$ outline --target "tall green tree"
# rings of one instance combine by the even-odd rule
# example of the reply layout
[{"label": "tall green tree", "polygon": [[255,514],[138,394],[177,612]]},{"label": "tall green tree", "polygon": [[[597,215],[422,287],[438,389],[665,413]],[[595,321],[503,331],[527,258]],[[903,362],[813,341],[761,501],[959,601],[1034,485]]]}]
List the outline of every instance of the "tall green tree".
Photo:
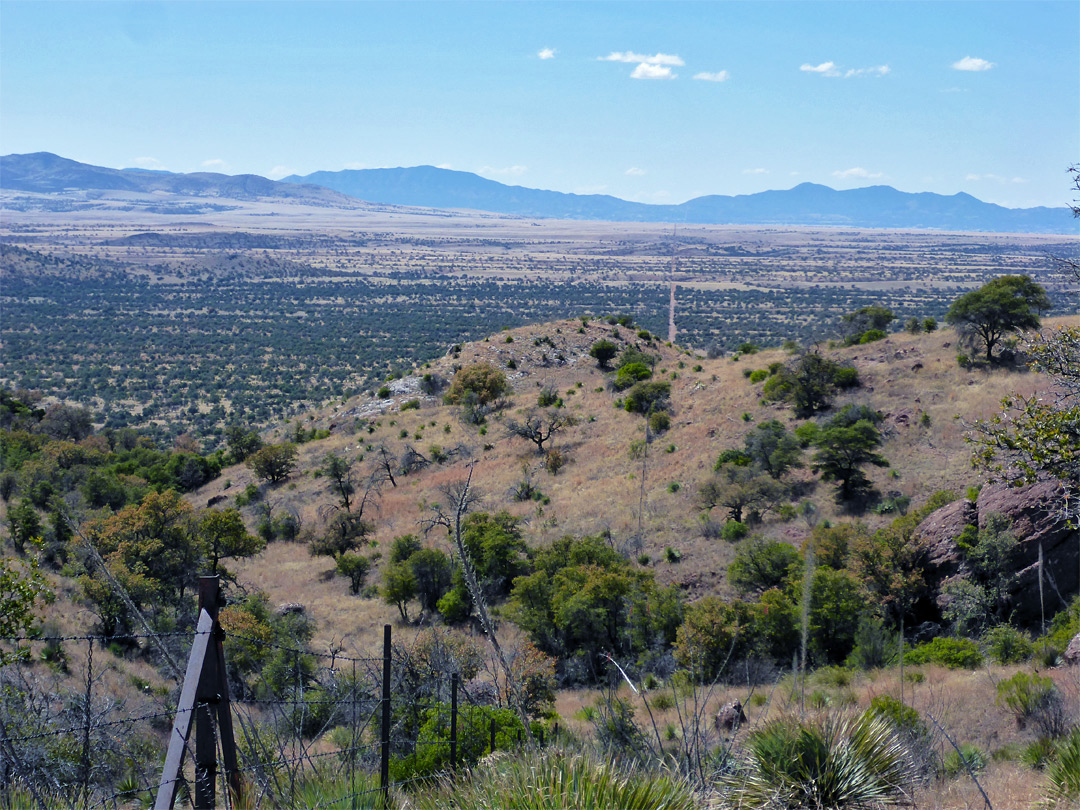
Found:
[{"label": "tall green tree", "polygon": [[286,479],[296,466],[297,458],[297,449],[293,443],[286,442],[278,445],[271,445],[263,448],[247,458],[246,464],[258,477],[267,481],[272,484],[276,484]]},{"label": "tall green tree", "polygon": [[1013,332],[1039,328],[1041,313],[1051,308],[1051,303],[1043,287],[1026,275],[1006,275],[991,280],[978,289],[965,294],[952,303],[945,320],[958,329],[963,340],[974,346],[984,348],[987,362],[994,359],[993,351],[1003,338]]},{"label": "tall green tree", "polygon": [[813,471],[821,473],[823,480],[839,482],[836,500],[842,504],[869,495],[872,491],[871,483],[863,471],[862,467],[868,464],[880,467],[889,467],[889,462],[876,451],[882,443],[881,435],[873,419],[862,416],[853,421],[848,417],[858,412],[850,405],[843,411],[827,423],[814,440],[814,445],[817,449],[812,460]]}]

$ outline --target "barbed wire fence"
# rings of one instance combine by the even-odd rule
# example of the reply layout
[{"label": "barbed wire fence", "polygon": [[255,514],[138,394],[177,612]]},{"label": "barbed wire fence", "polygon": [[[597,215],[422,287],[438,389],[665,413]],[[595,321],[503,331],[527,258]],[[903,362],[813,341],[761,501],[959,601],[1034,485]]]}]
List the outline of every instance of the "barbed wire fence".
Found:
[{"label": "barbed wire fence", "polygon": [[[218,578],[205,577],[200,587],[200,622],[195,631],[106,637],[93,635],[7,637],[0,642],[24,654],[0,670],[0,809],[126,810],[130,808],[341,808],[345,810],[389,807],[391,789],[404,789],[496,750],[512,748],[522,742],[522,730],[513,710],[501,709],[498,690],[485,681],[467,680],[452,658],[436,662],[414,660],[407,647],[393,645],[391,625],[385,625],[381,656],[348,656],[337,650],[324,653],[224,631],[217,621]],[[183,642],[190,642],[186,674],[176,688],[153,688],[128,672],[128,682],[138,690],[116,688],[117,666],[101,664],[109,645],[171,645],[174,659],[184,662]],[[276,667],[264,667],[232,697],[221,644],[231,640],[276,652]],[[68,653],[73,648],[84,651],[80,662]]]}]

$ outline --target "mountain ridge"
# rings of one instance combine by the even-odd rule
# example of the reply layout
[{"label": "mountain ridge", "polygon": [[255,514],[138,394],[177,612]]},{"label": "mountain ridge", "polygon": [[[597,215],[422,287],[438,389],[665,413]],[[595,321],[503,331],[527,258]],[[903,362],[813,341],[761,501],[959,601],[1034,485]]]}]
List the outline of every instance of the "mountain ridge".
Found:
[{"label": "mountain ridge", "polygon": [[373,202],[426,207],[478,209],[502,214],[570,219],[708,224],[818,226],[1076,234],[1069,208],[1012,209],[982,201],[962,191],[950,196],[927,192],[903,192],[885,184],[841,191],[807,181],[787,190],[773,190],[741,195],[704,195],[679,204],[661,205],[632,202],[608,195],[582,195],[507,185],[466,172],[424,166],[407,168],[324,171],[285,177],[281,182],[303,182],[322,186]]},{"label": "mountain ridge", "polygon": [[0,189],[53,195],[73,191],[143,192],[245,200],[278,198],[306,204],[351,208],[367,204],[482,211],[511,216],[594,221],[781,226],[842,227],[1014,233],[1078,234],[1069,207],[1013,209],[982,201],[962,191],[950,196],[927,192],[903,192],[885,184],[841,191],[806,181],[786,190],[772,190],[740,195],[704,195],[679,204],[660,205],[635,202],[604,194],[585,195],[507,185],[472,173],[427,166],[314,172],[304,176],[292,175],[276,181],[254,174],[229,175],[210,172],[180,173],[132,168],[116,169],[86,164],[46,152],[0,156]]}]

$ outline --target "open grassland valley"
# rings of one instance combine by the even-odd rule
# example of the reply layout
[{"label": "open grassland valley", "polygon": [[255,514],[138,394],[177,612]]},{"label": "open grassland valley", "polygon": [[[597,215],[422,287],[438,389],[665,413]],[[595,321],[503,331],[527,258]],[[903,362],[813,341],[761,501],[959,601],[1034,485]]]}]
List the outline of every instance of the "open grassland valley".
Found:
[{"label": "open grassland valley", "polygon": [[307,234],[287,223],[252,232],[193,223],[149,230],[90,220],[68,230],[29,216],[4,232],[0,416],[0,808],[711,808],[1080,808],[1080,323],[1075,269],[1046,255],[1075,255],[1075,239],[833,230],[627,227],[475,219],[456,229],[402,212],[380,229]]}]

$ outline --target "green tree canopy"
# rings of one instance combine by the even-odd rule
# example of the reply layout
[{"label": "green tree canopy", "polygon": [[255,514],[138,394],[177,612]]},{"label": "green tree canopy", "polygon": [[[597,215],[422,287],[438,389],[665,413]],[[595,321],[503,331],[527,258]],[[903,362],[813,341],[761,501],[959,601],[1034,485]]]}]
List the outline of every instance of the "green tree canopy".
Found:
[{"label": "green tree canopy", "polygon": [[267,481],[273,485],[286,479],[296,466],[297,456],[296,445],[287,442],[277,445],[271,445],[263,448],[247,458],[246,464],[258,477]]},{"label": "green tree canopy", "polygon": [[978,289],[965,294],[952,303],[945,319],[960,332],[962,339],[975,346],[984,348],[986,359],[992,362],[994,349],[1003,338],[1013,332],[1028,329],[1037,329],[1040,325],[1040,314],[1051,308],[1051,303],[1043,287],[1026,275],[1006,275],[991,280]]},{"label": "green tree canopy", "polygon": [[618,346],[610,340],[602,339],[593,344],[589,352],[590,356],[597,360],[598,367],[602,369],[607,369],[611,360],[618,354]]},{"label": "green tree canopy", "polygon": [[823,480],[839,482],[836,500],[841,503],[853,501],[872,493],[872,485],[861,468],[867,464],[885,468],[890,465],[884,457],[875,452],[882,442],[879,430],[871,419],[859,418],[852,422],[849,418],[853,412],[853,405],[848,407],[824,426],[815,439],[814,445],[817,449],[812,459],[814,472],[821,472]]}]

